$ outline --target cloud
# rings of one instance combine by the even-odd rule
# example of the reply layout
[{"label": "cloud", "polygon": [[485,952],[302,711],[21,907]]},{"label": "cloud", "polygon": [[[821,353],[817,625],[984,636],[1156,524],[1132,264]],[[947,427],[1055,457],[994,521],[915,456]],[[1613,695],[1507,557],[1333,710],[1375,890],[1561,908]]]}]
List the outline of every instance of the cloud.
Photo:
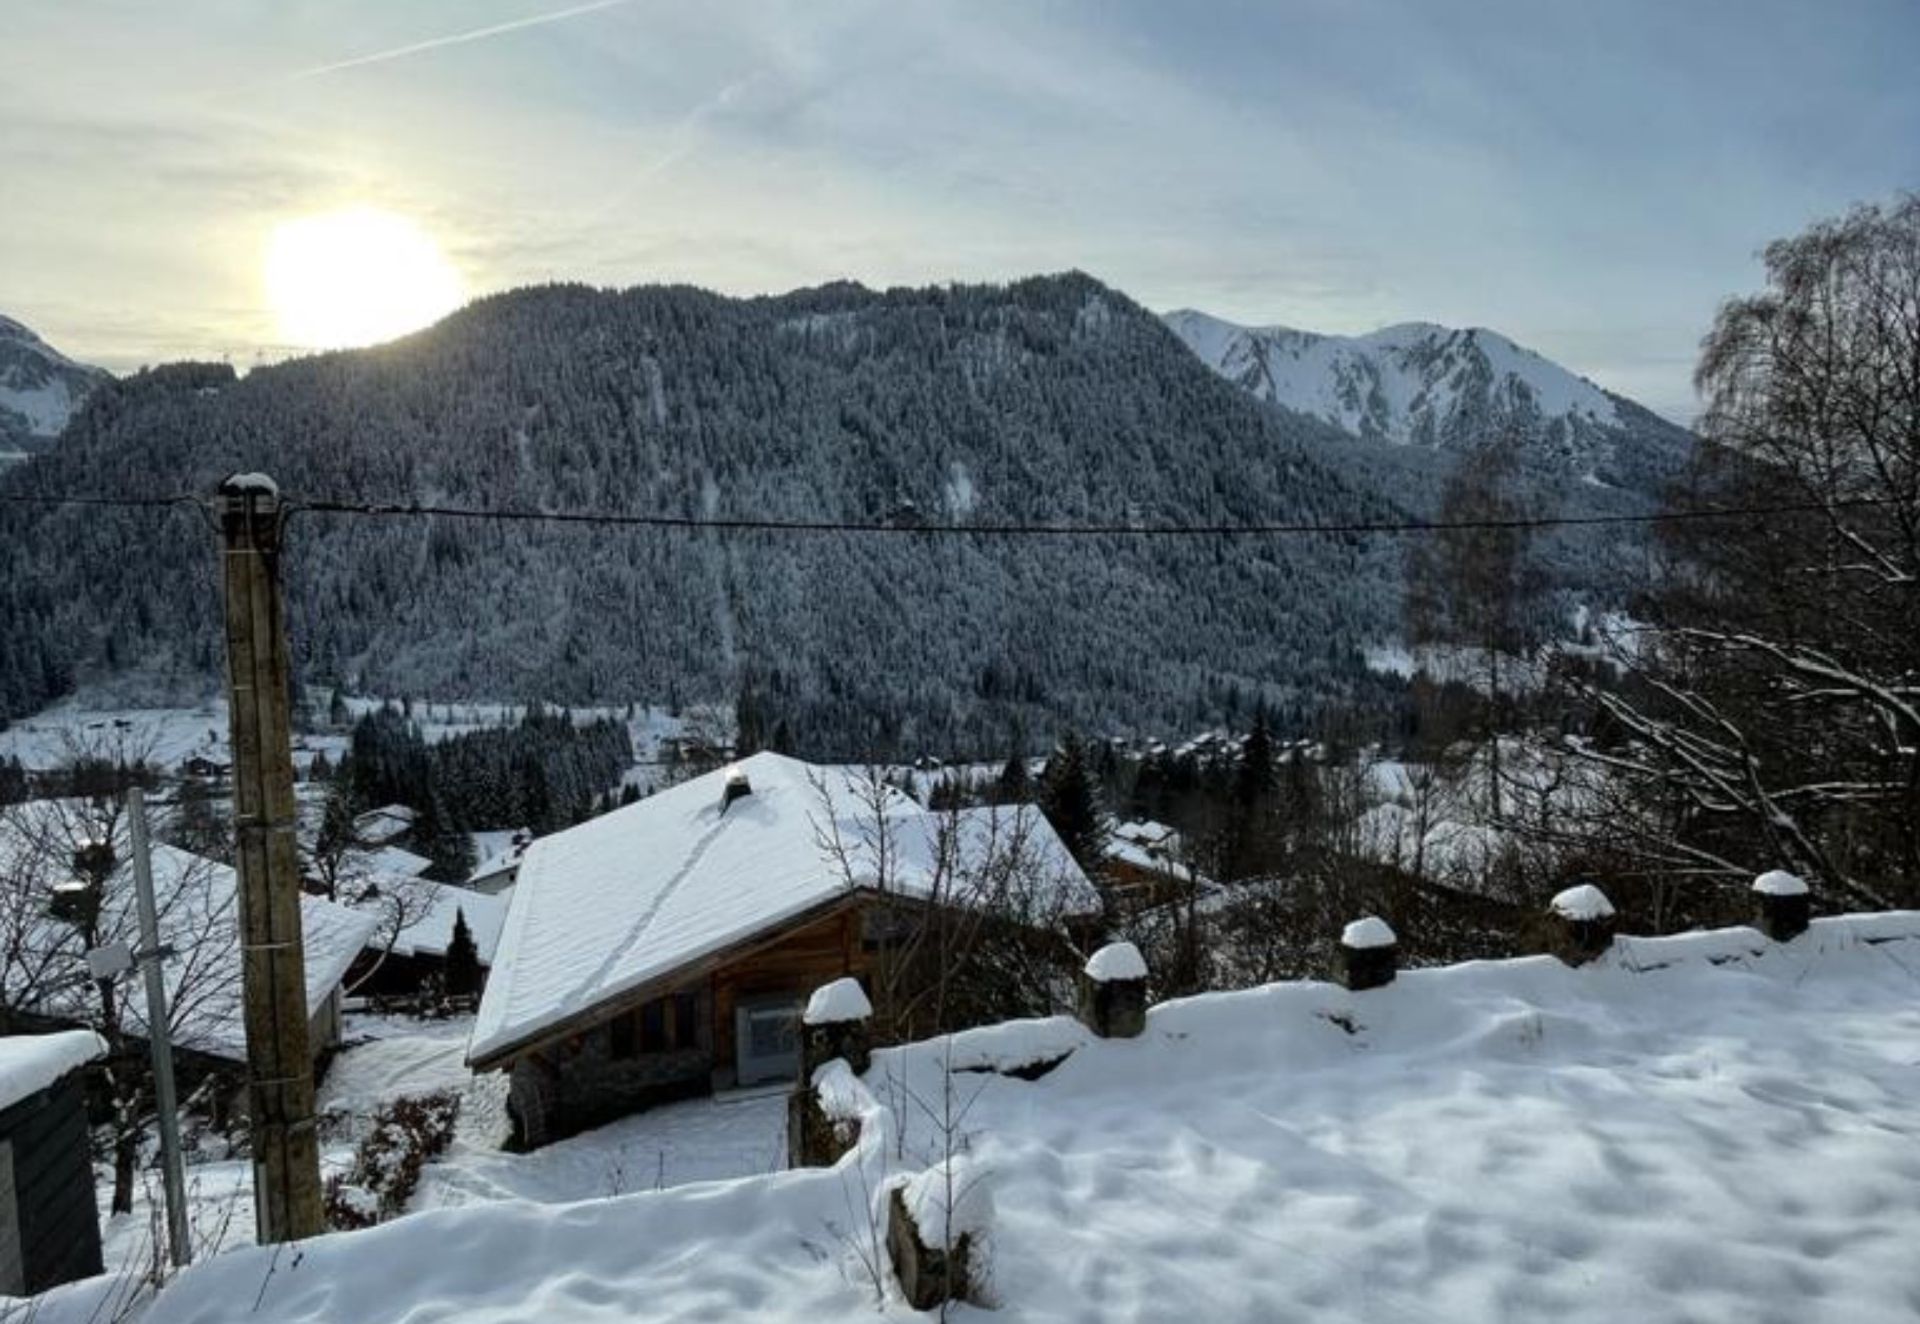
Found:
[{"label": "cloud", "polygon": [[436,50],[485,40],[538,27],[629,4],[635,0],[591,0],[591,2],[422,40],[372,53],[305,68],[288,75],[291,80],[300,81],[376,64],[381,64]]},{"label": "cloud", "polygon": [[[276,218],[362,202],[413,215],[459,259],[475,291],[538,279],[687,280],[742,294],[850,276],[870,284],[996,278],[1080,266],[1154,306],[1195,305],[1235,318],[1349,332],[1410,318],[1488,325],[1665,409],[1689,398],[1686,369],[1716,301],[1755,282],[1754,250],[1818,215],[1912,182],[1920,168],[1920,99],[1901,54],[1920,36],[1911,8],[1880,0],[1814,16],[1773,0],[1736,22],[1651,0],[1572,8],[1501,0],[1441,15],[1421,0],[1302,0],[1293,6],[1212,6],[1204,19],[1156,0],[1059,0],[1048,4],[769,0],[746,7],[612,0],[525,12],[534,0],[260,7],[224,0],[209,7],[123,8],[108,26],[59,5],[31,8],[0,50],[0,169],[11,203],[0,225],[0,288],[16,316],[54,308],[72,349],[127,341],[126,308],[151,321],[147,343],[243,347],[270,325],[258,307],[258,241]],[[363,46],[339,59],[343,32]]]}]

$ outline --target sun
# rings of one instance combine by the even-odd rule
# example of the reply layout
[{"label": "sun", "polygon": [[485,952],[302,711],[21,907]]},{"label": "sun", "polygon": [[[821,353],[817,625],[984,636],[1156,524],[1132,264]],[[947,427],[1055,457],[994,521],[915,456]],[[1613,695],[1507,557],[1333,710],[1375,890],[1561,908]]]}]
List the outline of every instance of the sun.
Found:
[{"label": "sun", "polygon": [[460,275],[431,237],[407,218],[368,206],[286,220],[275,228],[267,246],[264,269],[266,291],[278,320],[281,341],[312,350],[361,346],[388,340],[426,326],[460,306],[463,298]]}]

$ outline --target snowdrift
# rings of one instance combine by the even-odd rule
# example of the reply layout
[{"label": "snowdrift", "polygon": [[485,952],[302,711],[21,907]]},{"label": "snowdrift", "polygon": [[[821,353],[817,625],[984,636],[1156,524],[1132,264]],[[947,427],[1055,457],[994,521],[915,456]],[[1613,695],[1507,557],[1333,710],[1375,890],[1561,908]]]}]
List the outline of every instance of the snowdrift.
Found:
[{"label": "snowdrift", "polygon": [[[862,1143],[836,1167],[560,1206],[511,1204],[424,1213],[366,1232],[228,1254],[190,1270],[153,1305],[148,1324],[226,1321],[592,1321],[687,1318],[816,1321],[870,1316],[876,1291],[863,1265],[869,1208],[951,1152],[992,1181],[984,1213],[993,1314],[962,1306],[960,1317],[1033,1320],[1594,1321],[1640,1320],[1849,1321],[1913,1318],[1920,1305],[1912,1252],[1920,1233],[1920,912],[1822,920],[1793,944],[1775,945],[1748,929],[1619,942],[1606,957],[1576,971],[1545,957],[1408,972],[1388,988],[1356,994],[1319,982],[1276,985],[1158,1005],[1139,1040],[1099,1041],[1067,1019],[1012,1023],[878,1053],[866,1077],[835,1080],[835,1106],[864,1116]],[[1002,1073],[1062,1056],[1031,1082]],[[911,1315],[890,1293],[883,1314]]]}]

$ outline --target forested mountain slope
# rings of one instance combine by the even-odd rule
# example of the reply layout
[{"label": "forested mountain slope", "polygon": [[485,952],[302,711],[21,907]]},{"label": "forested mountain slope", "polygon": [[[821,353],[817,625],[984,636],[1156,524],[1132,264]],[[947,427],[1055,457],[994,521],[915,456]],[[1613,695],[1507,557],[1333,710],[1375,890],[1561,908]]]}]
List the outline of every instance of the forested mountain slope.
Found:
[{"label": "forested mountain slope", "polygon": [[[1408,507],[1394,494],[1344,476],[1326,458],[1345,439],[1324,424],[1266,407],[1209,371],[1149,312],[1088,277],[1076,274],[991,286],[873,292],[847,284],[746,301],[662,286],[616,292],[561,285],[490,297],[408,340],[258,369],[241,380],[218,365],[174,365],[102,386],[56,448],[0,478],[9,492],[206,493],[228,471],[263,469],[298,497],[809,519],[1200,523],[1398,518]],[[1092,539],[694,533],[305,514],[291,521],[287,565],[295,652],[305,675],[394,694],[673,701],[747,695],[769,731],[816,755],[1001,744],[1012,716],[1114,727],[1213,721],[1264,697],[1285,715],[1383,683],[1363,670],[1357,650],[1397,631],[1401,548],[1382,536],[1181,539],[1120,535]],[[219,674],[213,539],[195,513],[1,506],[0,705],[17,714],[96,674],[137,669],[188,685]]]}]

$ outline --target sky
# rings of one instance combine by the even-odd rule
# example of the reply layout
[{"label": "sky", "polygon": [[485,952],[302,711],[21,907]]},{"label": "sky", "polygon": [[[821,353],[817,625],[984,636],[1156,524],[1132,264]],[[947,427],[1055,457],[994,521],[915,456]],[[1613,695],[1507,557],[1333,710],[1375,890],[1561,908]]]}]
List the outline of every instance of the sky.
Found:
[{"label": "sky", "polygon": [[1848,205],[1920,186],[1920,7],[1911,0],[1510,0],[1189,0],[808,0],[689,4],[657,0],[171,0],[0,0],[0,306],[69,354],[117,370],[189,356],[249,363],[289,353],[264,273],[276,228],[315,214],[368,206],[404,216],[441,248],[468,296],[551,279],[614,285],[687,281],[730,293],[774,292],[846,277],[875,286],[992,280],[1079,267],[1157,310],[1193,306],[1235,320],[1351,334],[1408,319],[1490,327],[1682,422],[1692,416],[1691,363],[1719,301],[1761,286],[1760,248]]}]

